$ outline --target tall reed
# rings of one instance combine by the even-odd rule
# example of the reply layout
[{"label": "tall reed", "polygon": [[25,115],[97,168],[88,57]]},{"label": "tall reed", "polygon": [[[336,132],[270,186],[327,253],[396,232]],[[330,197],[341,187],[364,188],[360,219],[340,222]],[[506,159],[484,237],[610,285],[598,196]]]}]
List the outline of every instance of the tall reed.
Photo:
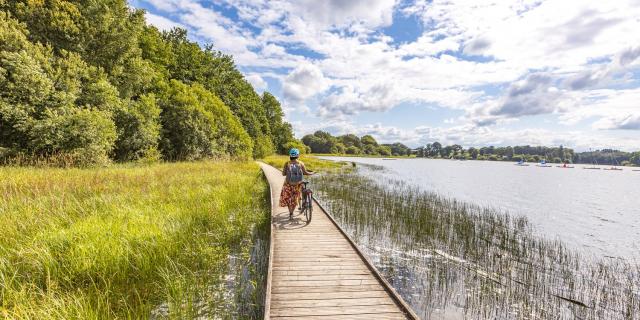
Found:
[{"label": "tall reed", "polygon": [[435,193],[422,191],[399,180],[370,178],[375,168],[358,166],[358,171],[335,171],[313,178],[313,187],[319,199],[364,250],[406,300],[426,319],[472,318],[477,319],[638,319],[640,315],[640,266],[626,260],[597,258],[580,255],[560,241],[542,238],[535,233],[526,218],[512,216],[506,213],[443,197]]}]

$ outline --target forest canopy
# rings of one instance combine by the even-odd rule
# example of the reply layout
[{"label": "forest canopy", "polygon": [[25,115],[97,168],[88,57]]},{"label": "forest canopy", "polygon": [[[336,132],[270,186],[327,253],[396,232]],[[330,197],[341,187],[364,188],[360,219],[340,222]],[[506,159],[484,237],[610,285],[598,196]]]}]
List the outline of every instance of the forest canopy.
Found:
[{"label": "forest canopy", "polygon": [[59,0],[37,1],[22,0],[0,1],[0,156],[4,162],[19,158],[49,158],[64,157],[79,165],[99,164],[111,161],[134,161],[143,159],[190,160],[212,157],[260,158],[275,152],[284,152],[289,146],[301,144],[293,136],[291,125],[284,122],[281,105],[273,95],[267,92],[258,94],[237,68],[231,56],[223,54],[210,45],[203,47],[188,39],[186,30],[179,29],[163,32],[145,23],[144,11],[130,8],[126,0],[72,1]]}]

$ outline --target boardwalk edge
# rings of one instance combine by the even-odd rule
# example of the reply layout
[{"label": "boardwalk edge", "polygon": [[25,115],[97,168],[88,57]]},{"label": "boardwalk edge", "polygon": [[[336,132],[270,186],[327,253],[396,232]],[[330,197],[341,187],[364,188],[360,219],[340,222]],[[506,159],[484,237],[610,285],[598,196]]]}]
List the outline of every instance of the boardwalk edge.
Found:
[{"label": "boardwalk edge", "polygon": [[264,306],[264,315],[263,319],[267,320],[270,319],[271,285],[272,287],[272,272],[274,248],[274,242],[272,238],[274,233],[273,220],[273,210],[274,206],[273,199],[274,199],[273,190],[268,180],[265,171],[261,166],[261,171],[266,182],[269,187],[270,200],[269,221],[270,225],[269,244],[268,271],[267,278],[267,282]]},{"label": "boardwalk edge", "polygon": [[320,208],[325,212],[329,219],[337,228],[347,240],[361,258],[365,263],[367,267],[382,284],[388,292],[393,300],[394,300],[410,319],[420,320],[420,318],[398,293],[377,269],[364,253],[360,250],[358,246],[336,221],[333,216],[314,196],[313,199]]}]

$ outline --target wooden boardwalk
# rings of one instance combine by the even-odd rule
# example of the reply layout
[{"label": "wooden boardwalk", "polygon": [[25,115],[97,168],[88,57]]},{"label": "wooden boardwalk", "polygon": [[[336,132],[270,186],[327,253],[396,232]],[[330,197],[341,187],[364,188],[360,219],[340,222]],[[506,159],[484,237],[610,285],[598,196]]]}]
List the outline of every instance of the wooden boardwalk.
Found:
[{"label": "wooden boardwalk", "polygon": [[279,197],[284,178],[279,170],[260,162],[271,188],[272,219],[269,269],[265,307],[265,319],[293,319],[297,318],[316,319],[417,319],[416,315],[386,282],[333,220],[314,202],[312,223],[307,224],[305,218],[296,211],[293,221],[288,219],[288,209],[278,206]]}]

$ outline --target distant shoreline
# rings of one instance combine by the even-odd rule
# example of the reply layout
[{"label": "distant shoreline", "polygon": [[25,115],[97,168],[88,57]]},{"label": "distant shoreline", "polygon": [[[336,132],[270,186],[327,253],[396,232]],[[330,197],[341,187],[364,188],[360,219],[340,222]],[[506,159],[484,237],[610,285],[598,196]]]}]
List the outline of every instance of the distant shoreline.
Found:
[{"label": "distant shoreline", "polygon": [[[321,154],[311,153],[310,156],[342,157],[357,158],[368,158],[391,159],[426,159],[441,160],[464,161],[476,161],[499,162],[509,162],[516,163],[519,161],[512,159],[499,160],[481,159],[454,159],[431,157],[419,157],[415,155],[405,156],[393,156],[371,155],[338,154]],[[610,166],[621,167],[636,168],[640,168],[640,167],[632,164],[621,165],[601,164],[596,164],[580,162],[567,162],[567,164],[593,165],[596,166]],[[548,164],[559,164],[561,165],[565,162],[555,162],[548,160],[545,162]],[[524,163],[536,164],[540,162],[538,162],[528,161]]]}]

